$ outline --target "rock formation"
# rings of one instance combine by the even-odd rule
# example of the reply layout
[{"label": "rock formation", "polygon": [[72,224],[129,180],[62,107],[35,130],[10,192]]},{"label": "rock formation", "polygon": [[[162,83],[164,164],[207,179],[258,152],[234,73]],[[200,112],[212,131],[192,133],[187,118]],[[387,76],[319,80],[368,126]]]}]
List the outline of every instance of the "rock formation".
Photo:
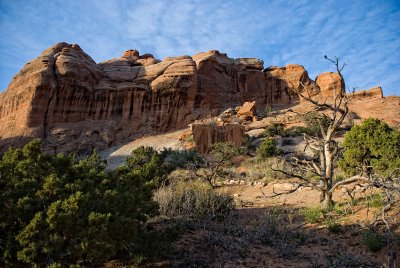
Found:
[{"label": "rock formation", "polygon": [[345,94],[345,91],[343,87],[343,81],[339,74],[332,72],[327,72],[322,74],[318,75],[315,82],[316,82],[320,90],[319,94],[315,96],[314,100],[315,99],[320,100],[318,101],[332,100],[343,94]]},{"label": "rock formation", "polygon": [[[266,73],[267,85],[267,91],[271,95],[269,99],[273,102],[273,100],[283,100],[291,102],[293,98],[299,99],[298,98],[297,94],[293,95],[293,92],[301,92],[307,96],[314,96],[319,94],[320,90],[315,82],[309,78],[307,72],[303,66],[295,64],[290,64],[284,67],[272,66],[264,70],[265,75]],[[302,100],[300,98],[300,103]],[[306,93],[302,92],[306,91]]]},{"label": "rock formation", "polygon": [[246,102],[239,108],[237,112],[238,116],[249,116],[253,117],[255,114],[255,108],[256,102],[254,101],[252,102]]},{"label": "rock formation", "polygon": [[20,73],[14,77],[6,92],[0,94],[0,151],[11,145],[23,142],[25,138],[38,137],[44,139],[46,147],[58,151],[86,151],[96,148],[105,148],[118,142],[147,134],[166,131],[183,127],[194,120],[209,115],[216,115],[225,108],[238,105],[246,101],[257,100],[258,107],[267,103],[293,103],[299,100],[293,90],[299,83],[300,76],[311,82],[303,67],[298,65],[288,65],[284,71],[280,68],[263,70],[263,61],[252,58],[233,59],[215,50],[190,56],[172,57],[159,61],[150,54],[140,55],[137,50],[128,50],[120,57],[96,64],[77,44],[58,43],[24,66]]},{"label": "rock formation", "polygon": [[245,135],[245,128],[243,125],[237,124],[218,125],[214,124],[192,124],[191,126],[196,150],[202,153],[207,153],[211,151],[213,144],[220,142],[226,142],[237,146],[241,146],[243,144]]},{"label": "rock formation", "polygon": [[361,90],[351,93],[350,95],[352,99],[358,99],[375,98],[379,99],[383,98],[383,92],[381,87],[376,87],[366,90]]}]

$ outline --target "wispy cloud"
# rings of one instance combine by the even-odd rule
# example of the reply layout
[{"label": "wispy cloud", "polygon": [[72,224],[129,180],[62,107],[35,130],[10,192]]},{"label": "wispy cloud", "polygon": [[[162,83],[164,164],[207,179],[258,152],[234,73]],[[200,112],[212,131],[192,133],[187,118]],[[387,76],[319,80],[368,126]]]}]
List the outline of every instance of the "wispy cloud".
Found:
[{"label": "wispy cloud", "polygon": [[381,85],[386,95],[400,95],[400,5],[395,1],[325,1],[318,3],[314,1],[267,1],[259,0],[245,1],[179,0],[97,1],[14,1],[0,0],[0,89],[5,89],[11,78],[28,61],[39,55],[41,51],[58,42],[63,41],[80,44],[83,49],[97,61],[101,61],[119,56],[125,49],[134,48],[143,53],[152,53],[161,59],[167,56],[188,55],[216,48],[232,57],[255,57],[263,59],[266,65],[285,65],[289,63],[298,63],[304,65],[312,77],[326,71],[333,71],[333,67],[322,58],[324,54],[341,57],[348,64],[344,73],[348,85],[363,88]]}]

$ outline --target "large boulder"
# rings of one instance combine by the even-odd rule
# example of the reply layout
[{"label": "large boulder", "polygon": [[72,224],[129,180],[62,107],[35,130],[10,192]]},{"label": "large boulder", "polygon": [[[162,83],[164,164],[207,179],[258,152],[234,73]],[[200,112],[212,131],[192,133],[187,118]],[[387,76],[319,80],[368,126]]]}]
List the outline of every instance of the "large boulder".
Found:
[{"label": "large boulder", "polygon": [[240,146],[244,143],[245,127],[239,124],[232,124],[218,125],[210,123],[196,123],[191,125],[196,150],[202,153],[210,153],[213,144],[221,142],[225,142],[233,145]]},{"label": "large boulder", "polygon": [[251,117],[255,115],[255,108],[256,102],[254,101],[252,102],[246,102],[238,109],[237,114],[240,116],[251,116]]},{"label": "large boulder", "polygon": [[343,80],[338,73],[334,72],[327,72],[319,75],[317,77],[315,82],[316,82],[320,89],[320,93],[313,98],[320,101],[331,101],[338,97],[342,96],[345,92],[344,86],[344,82]]}]

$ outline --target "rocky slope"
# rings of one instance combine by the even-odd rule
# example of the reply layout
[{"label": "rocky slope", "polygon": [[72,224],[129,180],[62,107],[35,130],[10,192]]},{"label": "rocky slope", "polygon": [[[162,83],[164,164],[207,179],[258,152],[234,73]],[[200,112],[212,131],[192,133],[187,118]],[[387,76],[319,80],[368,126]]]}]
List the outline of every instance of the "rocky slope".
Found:
[{"label": "rocky slope", "polygon": [[[112,59],[98,64],[76,44],[59,43],[45,51],[37,58],[26,64],[19,74],[14,77],[5,93],[0,94],[0,115],[1,125],[0,134],[2,151],[9,146],[23,142],[26,138],[37,137],[44,139],[47,148],[58,151],[86,151],[95,148],[104,148],[126,139],[153,133],[162,132],[183,127],[194,120],[205,116],[218,114],[222,109],[240,104],[248,100],[256,100],[259,106],[268,103],[294,103],[299,99],[292,90],[304,77],[310,81],[304,68],[299,65],[291,65],[287,68],[264,69],[262,60],[247,58],[232,59],[216,50],[190,56],[172,57],[159,61],[149,54],[140,55],[137,50],[128,50],[119,58]],[[276,75],[275,70],[281,70],[284,74]],[[290,80],[290,86],[284,79]]]}]

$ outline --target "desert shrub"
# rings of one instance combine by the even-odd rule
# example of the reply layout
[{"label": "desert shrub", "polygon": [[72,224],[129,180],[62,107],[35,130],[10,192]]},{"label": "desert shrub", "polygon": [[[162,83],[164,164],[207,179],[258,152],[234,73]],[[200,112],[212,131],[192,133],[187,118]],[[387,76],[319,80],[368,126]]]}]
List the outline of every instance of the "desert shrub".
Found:
[{"label": "desert shrub", "polygon": [[141,146],[133,150],[131,154],[126,161],[128,169],[134,172],[150,179],[159,186],[164,183],[171,172],[177,169],[181,169],[192,163],[200,163],[202,159],[200,155],[194,150],[174,150],[170,148],[166,148],[160,152],[157,152],[154,148]]},{"label": "desert shrub", "polygon": [[285,130],[286,135],[292,137],[300,136],[304,134],[304,133],[308,133],[307,128],[303,126],[294,126]]},{"label": "desert shrub", "polygon": [[218,217],[224,217],[230,214],[233,209],[233,198],[228,194],[215,191],[209,184],[199,181],[178,181],[167,186],[161,187],[155,194],[154,199],[159,205],[160,213],[169,217],[179,217],[185,219],[206,219]]},{"label": "desert shrub", "polygon": [[377,208],[379,208],[383,206],[384,202],[384,200],[381,194],[374,194],[372,195],[367,197],[366,200],[367,204],[372,207]]},{"label": "desert shrub", "polygon": [[329,124],[329,119],[326,117],[322,115],[317,112],[308,112],[310,113],[306,113],[303,117],[305,124],[306,125],[304,130],[307,135],[313,136],[322,137],[320,125],[325,130],[328,128]]},{"label": "desert shrub", "polygon": [[160,152],[160,157],[163,163],[163,168],[164,168],[166,172],[172,172],[173,170],[185,168],[188,164],[195,163],[199,161],[201,161],[201,157],[197,151],[193,150],[174,150],[170,148],[166,148]]},{"label": "desert shrub", "polygon": [[307,222],[312,223],[316,223],[320,221],[323,216],[323,211],[318,207],[314,208],[305,208],[301,210],[301,213]]},{"label": "desert shrub", "polygon": [[384,243],[383,239],[381,235],[375,232],[371,231],[367,231],[362,235],[362,239],[363,243],[367,246],[368,249],[374,252],[376,252],[380,250],[384,247]]},{"label": "desert shrub", "polygon": [[158,185],[162,183],[165,179],[167,174],[168,174],[169,170],[165,169],[163,165],[163,162],[159,154],[154,148],[141,146],[133,150],[130,155],[126,160],[127,167],[129,171],[133,173],[146,178],[146,179],[151,181]]},{"label": "desert shrub", "polygon": [[336,234],[341,232],[342,230],[341,225],[334,221],[332,221],[328,223],[327,228],[329,232]]},{"label": "desert shrub", "polygon": [[155,221],[148,224],[142,230],[141,236],[137,242],[126,245],[128,252],[129,256],[133,261],[135,265],[139,265],[151,262],[160,258],[160,257],[170,253],[171,249],[171,243],[180,237],[188,229],[185,225],[180,222],[173,220],[169,221]]},{"label": "desert shrub", "polygon": [[236,156],[240,155],[244,151],[243,147],[238,147],[234,145],[227,143],[214,143],[212,147],[211,153],[207,155],[202,155],[199,159],[187,167],[192,171],[193,175],[207,182],[212,186],[216,186],[217,179],[226,177],[230,173],[227,173],[227,169],[232,165],[231,159]]},{"label": "desert shrub", "polygon": [[257,139],[254,137],[250,137],[250,136],[246,134],[244,139],[243,146],[243,153],[246,154],[251,154],[256,150],[256,146],[254,145],[254,141]]},{"label": "desert shrub", "polygon": [[326,267],[334,268],[353,267],[368,267],[377,265],[377,263],[373,262],[368,256],[364,255],[357,255],[353,253],[355,252],[349,252],[342,249],[336,249],[331,254],[326,257],[325,264]]},{"label": "desert shrub", "polygon": [[278,135],[281,136],[285,136],[285,130],[283,124],[275,122],[266,127],[264,132],[265,136],[269,137],[273,137]]},{"label": "desert shrub", "polygon": [[261,116],[264,117],[268,117],[273,111],[273,109],[271,105],[267,104],[264,108],[262,112],[261,111]]},{"label": "desert shrub", "polygon": [[276,141],[270,138],[266,138],[260,145],[257,151],[257,156],[263,159],[281,154],[281,151],[277,148],[277,144]]},{"label": "desert shrub", "polygon": [[395,177],[400,175],[400,132],[395,130],[390,127],[383,121],[370,118],[365,121],[361,126],[353,126],[349,132],[345,136],[343,144],[344,148],[343,158],[339,163],[340,167],[349,175],[363,174],[367,175],[372,174],[377,174],[380,176],[385,177],[390,175]]},{"label": "desert shrub", "polygon": [[268,245],[272,245],[275,241],[277,236],[279,236],[279,229],[278,216],[271,213],[267,213],[262,222],[257,227],[255,234],[255,235],[263,244]]},{"label": "desert shrub", "polygon": [[102,263],[119,254],[126,252],[126,245],[137,241],[140,235],[140,229],[147,218],[157,212],[157,204],[151,200],[154,185],[149,173],[144,176],[126,167],[120,168],[114,173],[106,173],[104,163],[96,153],[79,161],[72,155],[59,154],[55,156],[46,155],[41,150],[41,141],[34,140],[22,148],[8,150],[0,159],[0,184],[3,192],[0,198],[0,246],[2,250],[2,264],[9,266],[44,266],[52,264],[65,266],[75,264],[92,266]]},{"label": "desert shrub", "polygon": [[297,250],[300,246],[305,244],[308,238],[307,234],[303,232],[295,230],[289,227],[289,217],[287,211],[286,211],[279,207],[276,207],[266,213],[264,217],[261,218],[262,220],[255,231],[253,235],[255,239],[259,240],[262,244],[272,246],[276,249],[277,253],[281,258],[290,259],[298,254]]},{"label": "desert shrub", "polygon": [[246,180],[253,181],[258,181],[262,180],[264,181],[268,181],[276,179],[289,178],[286,175],[274,170],[270,167],[274,167],[280,169],[284,169],[286,164],[277,157],[274,156],[264,159],[257,157],[248,159],[241,163],[240,168],[246,170]]}]

